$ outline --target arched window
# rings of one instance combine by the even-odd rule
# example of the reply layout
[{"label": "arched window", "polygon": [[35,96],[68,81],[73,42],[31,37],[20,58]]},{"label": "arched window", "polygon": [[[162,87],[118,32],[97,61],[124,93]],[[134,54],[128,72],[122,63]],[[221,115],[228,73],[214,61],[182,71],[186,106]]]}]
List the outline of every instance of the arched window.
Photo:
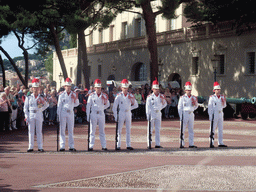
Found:
[{"label": "arched window", "polygon": [[135,64],[133,68],[134,76],[134,80],[137,81],[146,81],[147,79],[147,74],[148,76],[147,71],[147,69],[145,64],[143,63],[139,63]]}]

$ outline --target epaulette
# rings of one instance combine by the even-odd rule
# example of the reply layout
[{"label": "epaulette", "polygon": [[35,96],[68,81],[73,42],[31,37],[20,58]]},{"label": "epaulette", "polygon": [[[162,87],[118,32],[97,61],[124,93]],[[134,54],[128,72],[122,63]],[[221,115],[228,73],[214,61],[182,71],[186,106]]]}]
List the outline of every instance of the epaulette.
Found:
[{"label": "epaulette", "polygon": [[94,92],[93,92],[88,95],[91,96],[96,93]]},{"label": "epaulette", "polygon": [[108,98],[108,95],[106,93],[102,93],[102,95],[106,98]]},{"label": "epaulette", "polygon": [[152,96],[152,94],[150,94],[146,97],[148,97]]}]

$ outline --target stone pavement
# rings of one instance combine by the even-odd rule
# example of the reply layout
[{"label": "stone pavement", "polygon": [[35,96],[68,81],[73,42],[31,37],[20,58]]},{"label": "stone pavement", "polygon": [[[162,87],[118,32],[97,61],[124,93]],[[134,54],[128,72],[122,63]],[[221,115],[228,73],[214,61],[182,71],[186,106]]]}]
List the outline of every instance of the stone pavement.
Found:
[{"label": "stone pavement", "polygon": [[[224,142],[230,147],[226,148],[217,148],[217,136],[215,142],[216,149],[209,149],[209,121],[205,120],[196,120],[194,129],[195,135],[195,144],[199,148],[193,149],[188,148],[188,135],[186,130],[185,136],[186,147],[183,149],[179,149],[179,121],[175,119],[163,121],[161,132],[161,145],[165,148],[148,150],[146,147],[146,121],[133,121],[131,141],[135,151],[129,151],[125,149],[125,129],[123,129],[122,144],[122,150],[117,152],[114,150],[115,128],[115,123],[106,123],[106,135],[108,151],[104,152],[101,148],[97,130],[94,152],[87,152],[87,125],[76,125],[74,132],[76,152],[56,152],[56,127],[52,126],[44,126],[44,153],[35,152],[31,153],[26,152],[28,144],[27,129],[4,133],[0,133],[0,191],[84,191],[198,191],[256,191],[256,120],[229,119],[224,122]],[[154,145],[154,131],[153,133],[153,147]],[[35,142],[35,151],[37,146]]]}]

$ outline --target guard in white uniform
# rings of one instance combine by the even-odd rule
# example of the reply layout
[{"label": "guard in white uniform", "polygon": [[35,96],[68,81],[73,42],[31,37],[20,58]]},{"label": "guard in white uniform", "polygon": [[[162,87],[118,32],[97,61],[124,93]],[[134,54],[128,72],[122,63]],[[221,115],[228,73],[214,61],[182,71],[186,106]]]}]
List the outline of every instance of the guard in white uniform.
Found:
[{"label": "guard in white uniform", "polygon": [[103,150],[107,150],[106,146],[105,129],[105,117],[104,110],[108,108],[110,105],[107,94],[102,92],[101,89],[101,81],[97,78],[94,82],[94,84],[95,92],[91,93],[89,96],[87,103],[86,111],[88,112],[87,121],[89,122],[90,120],[90,129],[91,127],[90,134],[89,151],[93,151],[93,147],[95,142],[95,135],[97,123],[99,126],[99,135],[101,143],[102,149]]},{"label": "guard in white uniform", "polygon": [[72,82],[70,78],[65,79],[65,91],[60,94],[58,99],[57,114],[59,119],[60,125],[60,151],[65,151],[65,131],[67,126],[68,132],[68,139],[69,151],[77,151],[74,147],[74,140],[73,136],[74,124],[74,107],[77,107],[79,104],[78,95],[79,94],[72,91],[71,90],[71,86]]},{"label": "guard in white uniform", "polygon": [[25,99],[24,108],[25,119],[28,124],[28,125],[29,146],[27,152],[32,152],[34,147],[34,142],[35,128],[36,130],[38,148],[38,151],[43,152],[44,152],[43,147],[42,132],[43,112],[49,105],[39,93],[40,89],[39,88],[39,79],[33,79],[32,82],[32,87],[33,93]]},{"label": "guard in white uniform", "polygon": [[185,87],[185,91],[186,93],[182,96],[180,97],[178,105],[178,111],[181,122],[181,125],[183,125],[181,128],[181,142],[180,148],[184,148],[185,143],[184,142],[184,135],[185,129],[188,125],[189,143],[189,148],[196,148],[198,147],[194,145],[194,134],[193,130],[194,126],[194,112],[198,107],[198,100],[196,96],[191,95],[192,85],[190,82],[186,82]]},{"label": "guard in white uniform", "polygon": [[[152,87],[153,93],[149,95],[148,96],[146,100],[146,110],[147,120],[150,121],[151,121],[151,132],[150,134],[152,134],[152,129],[155,125],[155,148],[163,148],[160,144],[160,130],[161,126],[162,116],[161,110],[166,107],[167,103],[165,97],[166,96],[160,93],[159,92],[159,84],[157,80],[157,78],[154,82],[153,80]],[[147,138],[149,137],[149,131],[147,128]],[[147,144],[149,148],[149,140],[147,139]]]},{"label": "guard in white uniform", "polygon": [[220,94],[221,90],[221,88],[218,82],[215,82],[214,85],[213,92],[214,90],[215,94],[210,96],[208,104],[208,109],[209,119],[211,122],[211,124],[213,119],[213,126],[211,131],[211,125],[210,128],[210,148],[214,148],[214,136],[215,130],[218,126],[218,147],[227,147],[227,145],[224,145],[223,142],[223,108],[227,107],[226,106],[226,98],[225,96]]},{"label": "guard in white uniform", "polygon": [[[123,79],[121,82],[121,84],[122,92],[117,95],[114,102],[113,107],[113,111],[116,123],[118,120],[118,135],[117,150],[120,150],[121,144],[121,138],[122,128],[125,121],[126,127],[126,145],[128,150],[133,150],[133,148],[131,146],[130,134],[131,130],[131,123],[132,119],[131,110],[138,108],[138,104],[133,94],[129,93],[128,94],[128,90],[129,84],[127,79]],[[119,113],[118,118],[117,120],[117,115],[119,109]]]}]

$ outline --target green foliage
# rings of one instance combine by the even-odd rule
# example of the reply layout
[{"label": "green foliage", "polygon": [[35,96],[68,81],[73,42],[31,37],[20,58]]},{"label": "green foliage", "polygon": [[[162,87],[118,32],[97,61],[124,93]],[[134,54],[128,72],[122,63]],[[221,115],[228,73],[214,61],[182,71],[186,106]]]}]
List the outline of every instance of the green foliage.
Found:
[{"label": "green foliage", "polygon": [[48,56],[44,63],[45,65],[45,69],[51,74],[53,74],[53,54],[52,54],[48,55]]},{"label": "green foliage", "polygon": [[256,1],[250,0],[225,0],[227,1],[219,0],[194,0],[191,2],[186,4],[184,11],[185,16],[192,22],[197,24],[204,22],[209,22],[216,23],[224,21],[233,21],[234,27],[237,31],[250,28],[250,26],[256,22],[256,11],[254,7]]}]

